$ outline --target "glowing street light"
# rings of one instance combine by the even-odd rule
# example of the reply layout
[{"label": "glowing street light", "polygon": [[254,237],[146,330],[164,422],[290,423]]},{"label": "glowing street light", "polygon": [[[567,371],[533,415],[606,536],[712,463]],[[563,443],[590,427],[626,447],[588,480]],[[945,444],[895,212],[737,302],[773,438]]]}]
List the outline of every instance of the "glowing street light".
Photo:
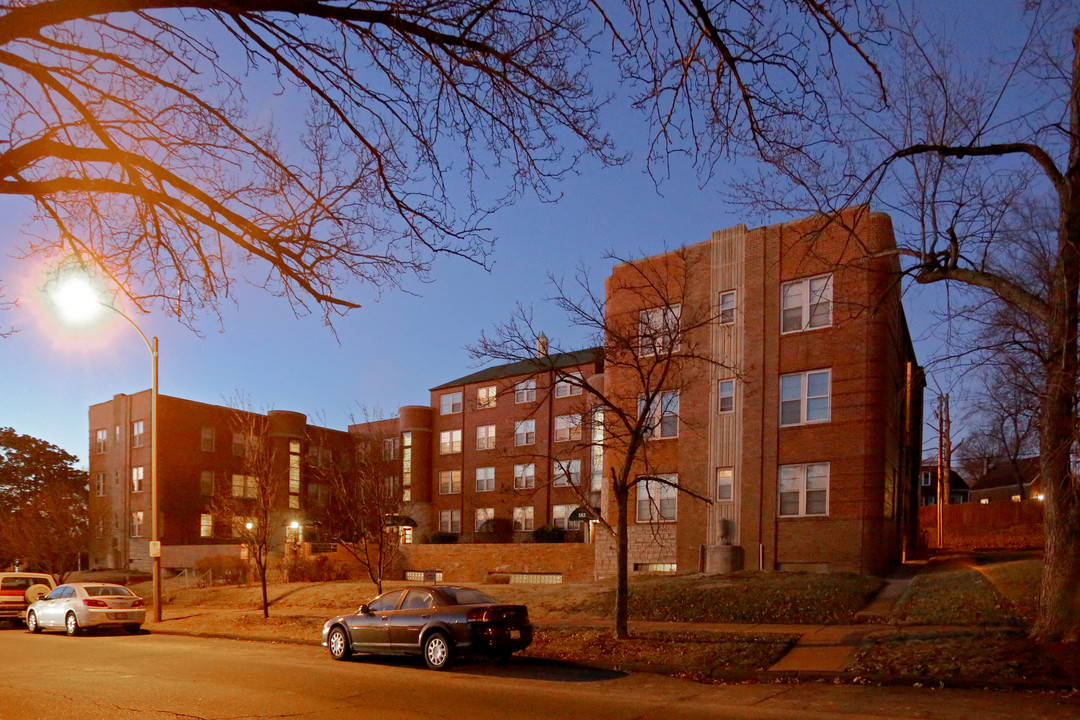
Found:
[{"label": "glowing street light", "polygon": [[154,620],[159,623],[162,619],[161,596],[161,570],[160,561],[161,547],[159,521],[158,474],[157,460],[158,436],[157,424],[158,376],[158,339],[155,335],[151,341],[136,323],[126,314],[114,306],[103,301],[90,279],[80,274],[70,274],[61,280],[50,294],[57,308],[65,318],[74,323],[85,323],[90,321],[103,309],[112,310],[122,317],[135,329],[146,345],[151,355],[152,365],[151,406],[151,529],[150,554],[152,561]]}]

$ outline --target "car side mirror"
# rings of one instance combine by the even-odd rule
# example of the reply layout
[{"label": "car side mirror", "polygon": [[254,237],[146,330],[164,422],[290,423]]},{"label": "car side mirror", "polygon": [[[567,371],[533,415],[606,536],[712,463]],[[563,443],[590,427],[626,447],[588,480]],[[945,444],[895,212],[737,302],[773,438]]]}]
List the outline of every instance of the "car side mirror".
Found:
[{"label": "car side mirror", "polygon": [[362,604],[359,609],[359,613],[363,615],[368,615],[373,614],[368,604]]}]

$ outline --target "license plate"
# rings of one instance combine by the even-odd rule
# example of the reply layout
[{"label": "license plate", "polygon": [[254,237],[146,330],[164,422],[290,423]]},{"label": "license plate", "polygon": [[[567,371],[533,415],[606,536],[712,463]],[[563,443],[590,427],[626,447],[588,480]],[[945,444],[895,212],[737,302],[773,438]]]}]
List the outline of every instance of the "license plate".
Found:
[{"label": "license plate", "polygon": [[516,640],[521,638],[521,633],[520,629],[511,629],[510,632],[510,638]]},{"label": "license plate", "polygon": [[129,614],[121,612],[119,613],[109,613],[110,619],[116,620],[120,620],[127,619],[128,615]]}]

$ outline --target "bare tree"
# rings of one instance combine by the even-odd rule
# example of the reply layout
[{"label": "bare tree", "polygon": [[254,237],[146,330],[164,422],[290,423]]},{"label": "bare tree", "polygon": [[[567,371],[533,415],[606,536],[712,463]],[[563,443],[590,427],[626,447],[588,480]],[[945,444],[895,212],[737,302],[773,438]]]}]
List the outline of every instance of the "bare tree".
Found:
[{"label": "bare tree", "polygon": [[86,495],[82,488],[74,489],[60,485],[47,485],[35,496],[34,501],[15,510],[0,525],[0,546],[5,554],[19,559],[22,567],[52,573],[62,582],[69,573],[80,568],[80,557],[89,547],[89,526]]},{"label": "bare tree", "polygon": [[381,594],[383,582],[395,559],[400,541],[400,525],[404,523],[401,480],[400,442],[396,420],[384,420],[365,410],[365,420],[353,434],[353,442],[346,456],[339,456],[318,471],[323,482],[330,488],[331,499],[322,512],[320,535],[329,541],[336,542],[358,561]]},{"label": "bare tree", "polygon": [[551,277],[554,293],[548,300],[563,312],[572,326],[579,329],[601,350],[604,368],[602,380],[581,376],[558,364],[559,348],[552,342],[551,352],[537,356],[535,351],[541,332],[534,326],[532,314],[524,306],[469,349],[473,356],[485,360],[514,361],[532,360],[538,371],[582,390],[584,416],[589,422],[582,436],[587,443],[601,443],[604,449],[604,469],[615,517],[593,511],[595,498],[588,482],[571,483],[584,507],[616,541],[617,579],[615,630],[618,638],[628,637],[629,553],[629,515],[631,502],[640,487],[646,488],[651,522],[669,519],[664,502],[681,493],[707,502],[709,498],[668,478],[670,458],[658,458],[649,442],[667,423],[682,422],[677,401],[680,392],[699,391],[717,362],[708,347],[709,330],[720,316],[715,302],[695,292],[694,284],[700,281],[698,249],[682,248],[658,257],[637,260],[610,259],[622,263],[602,294],[591,287],[584,268],[570,284]]},{"label": "bare tree", "polygon": [[575,167],[584,154],[617,162],[597,123],[597,106],[588,81],[587,4],[562,0],[358,2],[256,0],[240,3],[218,0],[35,0],[0,3],[0,126],[0,194],[28,198],[36,207],[30,252],[68,255],[108,276],[137,305],[159,304],[185,321],[229,295],[235,282],[245,280],[287,298],[298,312],[317,307],[327,319],[356,306],[355,286],[396,287],[411,276],[426,277],[436,254],[448,254],[485,262],[492,240],[484,218],[528,188],[550,198],[552,182]]}]

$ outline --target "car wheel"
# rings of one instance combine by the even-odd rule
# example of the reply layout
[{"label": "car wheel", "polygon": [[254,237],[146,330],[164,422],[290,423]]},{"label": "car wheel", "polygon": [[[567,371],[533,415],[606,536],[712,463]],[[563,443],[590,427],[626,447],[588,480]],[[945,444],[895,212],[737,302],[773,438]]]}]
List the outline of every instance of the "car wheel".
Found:
[{"label": "car wheel", "polygon": [[423,646],[423,653],[425,661],[428,667],[433,670],[442,670],[449,666],[452,656],[452,648],[446,635],[441,632],[432,632],[425,640]]},{"label": "car wheel", "polygon": [[327,645],[332,658],[336,660],[348,660],[352,655],[352,648],[346,631],[341,626],[336,626],[330,632],[327,639]]},{"label": "car wheel", "polygon": [[42,629],[38,622],[38,620],[35,612],[31,611],[27,614],[26,623],[28,630],[32,633],[40,633]]},{"label": "car wheel", "polygon": [[69,612],[65,619],[65,627],[66,631],[69,636],[76,636],[80,634],[81,630],[75,613]]}]

